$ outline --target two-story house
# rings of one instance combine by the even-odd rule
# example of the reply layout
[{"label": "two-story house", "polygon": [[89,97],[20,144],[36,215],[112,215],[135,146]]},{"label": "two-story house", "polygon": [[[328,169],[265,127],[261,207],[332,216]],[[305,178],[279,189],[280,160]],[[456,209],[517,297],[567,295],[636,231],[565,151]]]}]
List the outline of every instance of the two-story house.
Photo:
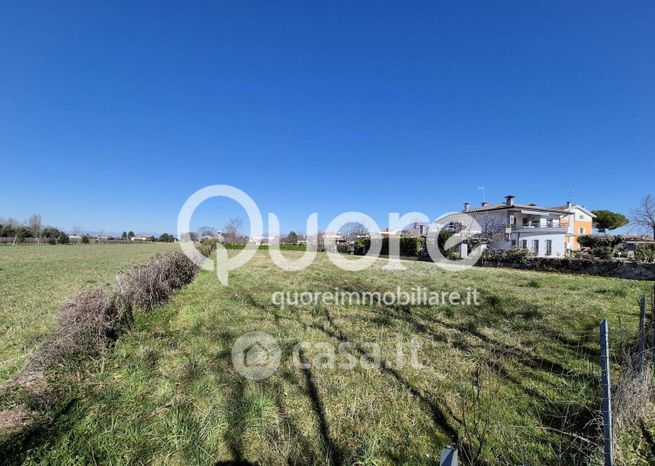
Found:
[{"label": "two-story house", "polygon": [[[567,237],[572,222],[567,220],[572,213],[562,208],[551,208],[541,207],[534,204],[516,204],[514,195],[507,195],[504,203],[490,204],[484,203],[478,208],[471,208],[469,203],[464,203],[464,212],[472,216],[480,226],[479,234],[488,239],[488,247],[495,249],[508,249],[514,247],[532,250],[537,257],[563,257],[566,251]],[[475,234],[479,232],[470,231]]]}]

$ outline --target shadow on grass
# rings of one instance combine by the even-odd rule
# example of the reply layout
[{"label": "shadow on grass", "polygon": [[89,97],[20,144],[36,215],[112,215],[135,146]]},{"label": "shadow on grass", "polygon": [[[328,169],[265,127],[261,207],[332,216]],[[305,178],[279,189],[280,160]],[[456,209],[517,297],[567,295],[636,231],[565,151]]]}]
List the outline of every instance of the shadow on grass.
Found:
[{"label": "shadow on grass", "polygon": [[[379,368],[380,372],[392,378],[410,392],[430,413],[434,423],[439,428],[450,437],[453,441],[457,441],[459,437],[457,430],[453,427],[440,404],[429,399],[415,387],[406,380],[398,371],[384,363],[382,363]],[[328,310],[326,308],[325,316],[329,325],[332,329],[323,327],[318,325],[312,325],[312,327],[341,342],[349,342],[354,344],[354,349],[361,357],[367,353],[356,343],[344,333],[334,321]],[[448,413],[452,416],[452,413]]]},{"label": "shadow on grass", "polygon": [[[325,415],[325,411],[319,393],[311,368],[301,369],[305,379],[306,393],[312,403],[312,407],[316,415],[319,422],[319,426],[321,437],[327,449],[326,453],[330,464],[343,464],[342,455],[340,451],[331,439],[329,430],[329,426]],[[299,360],[305,365],[307,365],[307,361],[302,349],[299,353]]]},{"label": "shadow on grass", "polygon": [[55,442],[57,438],[66,435],[79,419],[82,419],[84,414],[81,410],[81,405],[76,398],[73,398],[59,410],[53,413],[53,418],[55,421],[39,424],[27,431],[10,438],[5,442],[0,445],[0,464],[7,465],[18,465],[23,463],[27,454],[33,449],[44,444],[51,444]]}]

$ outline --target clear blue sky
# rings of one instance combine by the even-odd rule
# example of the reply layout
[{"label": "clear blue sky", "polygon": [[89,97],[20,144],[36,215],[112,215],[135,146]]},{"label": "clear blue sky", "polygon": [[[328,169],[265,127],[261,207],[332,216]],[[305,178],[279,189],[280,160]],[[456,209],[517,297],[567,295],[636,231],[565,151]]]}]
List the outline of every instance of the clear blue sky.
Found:
[{"label": "clear blue sky", "polygon": [[[487,199],[495,202],[511,191],[520,203],[563,204],[571,188],[574,200],[592,209],[605,208],[627,213],[652,189],[655,175],[655,5],[652,1],[434,2],[142,2],[1,2],[0,28],[0,217],[24,218],[37,211],[46,223],[68,228],[76,224],[87,230],[159,232],[174,231],[180,206],[193,191],[210,184],[228,183],[249,192],[264,212],[277,212],[283,228],[303,230],[307,214],[318,211],[321,227],[343,210],[362,210],[386,226],[386,211],[422,211],[432,217],[481,199],[480,185],[486,187]],[[217,200],[202,209],[193,223],[221,225],[239,210]]]}]

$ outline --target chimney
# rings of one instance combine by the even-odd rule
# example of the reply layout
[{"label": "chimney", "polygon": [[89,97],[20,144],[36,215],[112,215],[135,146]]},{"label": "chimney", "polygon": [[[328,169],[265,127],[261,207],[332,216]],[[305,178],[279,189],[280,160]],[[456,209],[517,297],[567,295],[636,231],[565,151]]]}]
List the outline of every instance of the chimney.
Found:
[{"label": "chimney", "polygon": [[481,204],[482,207],[484,207],[488,206],[488,203],[485,201],[484,200]]},{"label": "chimney", "polygon": [[567,208],[571,208],[572,207],[572,203],[571,201],[567,201],[566,206]]},{"label": "chimney", "polygon": [[506,206],[510,207],[513,206],[514,206],[514,202],[515,196],[513,195],[508,195],[505,197],[506,201]]},{"label": "chimney", "polygon": [[470,210],[470,204],[469,202],[465,202],[464,205],[464,212],[469,212]]}]

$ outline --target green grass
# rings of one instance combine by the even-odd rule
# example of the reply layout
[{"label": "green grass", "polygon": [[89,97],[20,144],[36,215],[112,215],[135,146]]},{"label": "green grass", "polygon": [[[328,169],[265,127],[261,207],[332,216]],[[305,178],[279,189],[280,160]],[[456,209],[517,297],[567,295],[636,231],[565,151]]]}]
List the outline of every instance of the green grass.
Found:
[{"label": "green grass", "polygon": [[[584,427],[598,401],[598,321],[608,318],[614,339],[633,337],[637,326],[636,296],[650,290],[650,283],[587,276],[477,268],[461,273],[444,273],[431,263],[404,261],[407,272],[382,271],[383,260],[366,272],[343,272],[320,255],[310,269],[295,273],[279,271],[262,251],[249,264],[230,274],[230,287],[223,287],[212,273],[202,272],[167,305],[148,314],[137,314],[132,331],[119,339],[113,351],[84,375],[85,383],[72,387],[77,399],[53,427],[36,437],[24,459],[27,464],[119,463],[213,464],[219,461],[243,460],[265,464],[292,464],[335,463],[355,464],[438,463],[440,449],[457,435],[474,448],[483,437],[482,458],[489,464],[579,464],[584,446],[567,434],[588,435]],[[282,310],[270,303],[273,291],[325,291],[329,290],[390,291],[398,286],[407,290],[419,285],[437,291],[477,288],[482,294],[482,306],[307,306]],[[398,367],[298,370],[290,360],[296,342],[354,342],[360,350],[369,341],[380,343],[382,361],[395,361],[395,346],[399,336],[406,340],[413,337],[420,342],[419,359],[426,368]],[[248,381],[235,372],[231,360],[231,346],[241,334],[257,329],[277,338],[284,354],[276,374],[262,381]],[[314,347],[303,350],[303,360],[312,361],[321,352]],[[489,434],[484,436],[473,426],[488,426]]]},{"label": "green grass", "polygon": [[55,324],[57,311],[61,305],[74,296],[82,289],[105,284],[113,280],[118,272],[130,265],[141,263],[156,253],[168,251],[175,247],[172,243],[155,243],[151,244],[117,245],[48,245],[0,246],[0,383],[4,382],[20,369],[29,355],[43,342]]}]

